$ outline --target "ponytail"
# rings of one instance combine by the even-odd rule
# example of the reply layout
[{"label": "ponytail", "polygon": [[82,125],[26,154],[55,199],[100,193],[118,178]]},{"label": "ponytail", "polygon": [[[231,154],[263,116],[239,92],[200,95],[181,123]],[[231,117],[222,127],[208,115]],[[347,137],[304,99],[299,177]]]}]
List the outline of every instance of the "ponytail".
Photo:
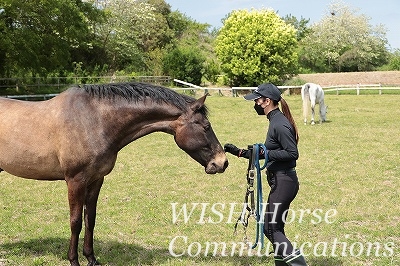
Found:
[{"label": "ponytail", "polygon": [[294,120],[292,116],[288,105],[286,101],[282,98],[281,97],[280,103],[281,101],[281,105],[282,111],[284,115],[289,121],[292,125],[294,129],[295,133],[296,143],[300,142],[299,141],[299,136],[297,127]]}]

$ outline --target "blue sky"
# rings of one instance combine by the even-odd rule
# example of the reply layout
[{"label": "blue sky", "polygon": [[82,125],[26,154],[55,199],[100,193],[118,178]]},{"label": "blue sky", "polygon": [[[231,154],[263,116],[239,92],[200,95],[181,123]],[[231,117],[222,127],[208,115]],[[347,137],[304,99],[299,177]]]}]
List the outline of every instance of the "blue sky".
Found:
[{"label": "blue sky", "polygon": [[[278,12],[281,17],[291,14],[299,19],[302,17],[306,19],[310,19],[310,24],[320,21],[327,13],[328,6],[333,1],[327,0],[307,0],[303,1],[299,0],[198,0],[194,1],[190,0],[166,0],[173,11],[178,10],[200,23],[208,23],[215,27],[222,27],[221,19],[233,10],[239,9],[264,8],[271,8]],[[374,25],[383,24],[387,30],[386,36],[392,49],[400,49],[400,0],[344,0],[341,2],[350,7],[358,10],[358,14],[364,14],[371,18],[370,24]]]}]

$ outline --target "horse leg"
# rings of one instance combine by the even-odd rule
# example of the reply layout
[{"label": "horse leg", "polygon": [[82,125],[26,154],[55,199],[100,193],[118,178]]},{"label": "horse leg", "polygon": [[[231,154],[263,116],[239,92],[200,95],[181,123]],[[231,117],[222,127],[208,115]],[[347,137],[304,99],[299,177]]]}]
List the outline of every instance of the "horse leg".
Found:
[{"label": "horse leg", "polygon": [[70,207],[70,223],[71,233],[70,244],[68,254],[68,258],[70,262],[71,266],[79,266],[78,255],[78,247],[79,235],[81,231],[82,227],[82,220],[83,206],[85,198],[86,192],[86,185],[79,176],[72,177],[74,178],[67,179],[69,205]]},{"label": "horse leg", "polygon": [[323,120],[322,113],[322,106],[320,101],[319,106],[319,118],[320,116],[319,124],[322,124]]},{"label": "horse leg", "polygon": [[311,105],[311,125],[314,125],[315,123],[314,119],[315,113],[315,105]]},{"label": "horse leg", "polygon": [[88,266],[101,265],[97,261],[94,255],[93,242],[93,234],[95,225],[96,211],[98,196],[103,183],[104,177],[100,178],[91,184],[88,188],[86,196],[85,205],[86,205],[84,213],[85,229],[83,252],[84,256],[88,259]]},{"label": "horse leg", "polygon": [[315,123],[314,119],[315,113],[315,108],[316,102],[313,96],[311,98],[311,124],[314,125]]},{"label": "horse leg", "polygon": [[307,96],[304,96],[302,100],[303,102],[303,110],[304,124],[307,125],[307,120],[309,105],[308,106],[309,100],[307,99],[309,97],[308,95],[307,98],[305,97]]}]

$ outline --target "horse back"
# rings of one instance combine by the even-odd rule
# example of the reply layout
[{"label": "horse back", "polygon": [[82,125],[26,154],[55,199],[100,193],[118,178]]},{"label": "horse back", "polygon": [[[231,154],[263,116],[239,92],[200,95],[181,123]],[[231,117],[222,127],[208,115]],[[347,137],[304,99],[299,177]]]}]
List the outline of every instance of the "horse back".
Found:
[{"label": "horse back", "polygon": [[0,118],[2,122],[0,126],[0,168],[14,175],[27,178],[53,180],[64,178],[65,173],[83,165],[88,165],[90,160],[93,160],[94,153],[100,153],[96,150],[102,143],[98,138],[90,136],[99,136],[99,124],[95,117],[94,109],[86,102],[84,97],[73,90],[69,90],[49,100],[37,102],[30,102],[10,99],[0,98]]},{"label": "horse back", "polygon": [[305,100],[309,100],[313,102],[319,103],[319,102],[323,101],[324,97],[324,92],[321,86],[317,84],[311,83],[307,83],[302,86],[301,93],[303,101]]},{"label": "horse back", "polygon": [[321,86],[316,84],[316,90],[315,92],[316,102],[320,103],[320,104],[324,102],[324,92]]}]

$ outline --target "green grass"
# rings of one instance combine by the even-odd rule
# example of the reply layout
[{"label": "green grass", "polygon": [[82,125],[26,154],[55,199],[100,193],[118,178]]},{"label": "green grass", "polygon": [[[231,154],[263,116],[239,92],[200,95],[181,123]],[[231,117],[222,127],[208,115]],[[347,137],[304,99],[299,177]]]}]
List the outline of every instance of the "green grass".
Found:
[{"label": "green grass", "polygon": [[[398,228],[400,219],[398,208],[400,185],[399,151],[400,147],[399,95],[326,95],[326,103],[329,107],[328,122],[321,125],[302,125],[301,100],[299,94],[286,97],[299,128],[300,134],[298,170],[301,185],[299,194],[291,206],[294,211],[305,209],[327,211],[334,208],[337,212],[332,223],[321,222],[314,224],[307,215],[302,223],[296,221],[287,225],[286,232],[289,238],[300,245],[306,242],[315,247],[318,254],[307,256],[308,265],[328,266],[346,265],[400,265],[399,251],[400,239]],[[237,236],[233,236],[233,223],[228,223],[230,203],[241,203],[244,195],[247,160],[228,155],[230,165],[224,174],[206,175],[204,169],[176,146],[172,136],[161,133],[155,133],[136,141],[121,151],[114,170],[106,179],[99,197],[97,222],[95,232],[95,251],[100,262],[106,265],[274,265],[270,256],[223,256],[220,249],[217,255],[191,257],[187,255],[176,258],[170,255],[169,246],[172,240],[177,237],[174,253],[188,252],[188,245],[193,242],[192,246],[201,245],[204,254],[206,243],[240,242],[243,236],[241,229]],[[0,178],[0,265],[68,265],[67,256],[69,233],[69,217],[65,182],[51,182],[27,180],[11,176],[2,171]],[[268,123],[264,117],[257,116],[253,109],[253,104],[240,98],[220,97],[213,95],[206,100],[211,112],[210,119],[214,129],[222,144],[229,142],[245,148],[248,144],[264,142]],[[217,208],[223,216],[222,222],[220,218],[208,205],[204,216],[217,223],[198,223],[202,215],[200,208],[195,211],[191,219],[186,223],[181,220],[176,223],[172,222],[172,203],[189,205],[193,203],[226,204],[225,209]],[[382,256],[383,249],[379,250],[379,256],[367,255],[365,250],[358,256],[350,256],[350,246],[355,254],[363,247],[376,242],[382,245],[393,241],[394,248],[392,256]],[[248,234],[254,240],[254,220]],[[338,242],[336,251],[331,254],[334,241]],[[81,265],[86,265],[86,259],[80,254]],[[188,244],[183,243],[181,236],[187,237]],[[327,247],[326,256],[323,256],[324,242]],[[264,181],[264,194],[269,191]],[[311,254],[310,247],[305,250]]]}]

